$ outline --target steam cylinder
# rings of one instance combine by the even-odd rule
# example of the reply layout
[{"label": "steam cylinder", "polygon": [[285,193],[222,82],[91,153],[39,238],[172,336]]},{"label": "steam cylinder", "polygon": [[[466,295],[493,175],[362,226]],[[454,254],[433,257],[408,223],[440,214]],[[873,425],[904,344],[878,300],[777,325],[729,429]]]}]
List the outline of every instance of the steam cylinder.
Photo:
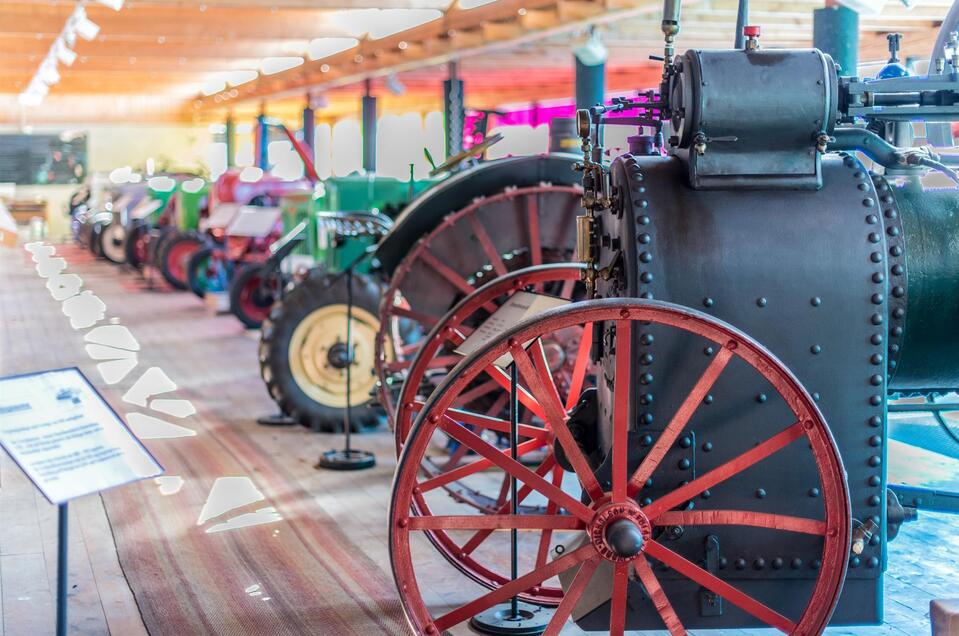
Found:
[{"label": "steam cylinder", "polygon": [[[959,192],[955,189],[925,190],[913,183],[898,187],[890,187],[902,222],[904,261],[907,283],[905,287],[903,336],[898,359],[890,359],[896,364],[890,370],[890,388],[894,390],[927,392],[935,390],[944,391],[959,387],[959,251]],[[899,292],[894,285],[891,291],[894,299]]]}]

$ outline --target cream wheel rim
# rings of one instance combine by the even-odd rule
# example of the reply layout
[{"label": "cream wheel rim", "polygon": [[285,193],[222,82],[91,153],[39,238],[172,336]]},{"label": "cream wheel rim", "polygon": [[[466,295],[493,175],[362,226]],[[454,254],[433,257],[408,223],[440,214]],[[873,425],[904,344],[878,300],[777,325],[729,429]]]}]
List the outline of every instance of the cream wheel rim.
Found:
[{"label": "cream wheel rim", "polygon": [[[328,407],[345,408],[347,404],[346,369],[339,367],[331,357],[331,351],[338,347],[346,347],[347,307],[344,303],[322,307],[315,310],[305,317],[295,329],[289,347],[289,361],[292,375],[296,383],[308,397]],[[374,344],[379,325],[378,320],[367,310],[353,306],[351,329],[354,359],[350,375],[350,405],[361,405],[368,402],[376,381],[374,373]]]}]

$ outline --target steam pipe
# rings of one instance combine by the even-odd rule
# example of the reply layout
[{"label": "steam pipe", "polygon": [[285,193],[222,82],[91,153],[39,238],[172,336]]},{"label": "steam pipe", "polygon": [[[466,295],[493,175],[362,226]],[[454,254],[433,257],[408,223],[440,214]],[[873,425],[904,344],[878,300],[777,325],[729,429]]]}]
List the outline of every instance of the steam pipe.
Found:
[{"label": "steam pipe", "polygon": [[746,40],[743,31],[744,27],[748,25],[749,4],[749,0],[739,0],[737,15],[736,30],[734,41],[734,48],[739,49],[744,49]]}]

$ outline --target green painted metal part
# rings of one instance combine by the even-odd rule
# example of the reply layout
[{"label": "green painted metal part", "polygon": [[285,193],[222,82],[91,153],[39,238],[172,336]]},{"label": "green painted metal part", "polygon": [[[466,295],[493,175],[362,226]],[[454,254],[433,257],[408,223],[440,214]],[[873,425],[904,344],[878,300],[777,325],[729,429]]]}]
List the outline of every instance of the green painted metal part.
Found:
[{"label": "green painted metal part", "polygon": [[195,184],[196,179],[179,182],[176,190],[177,224],[178,229],[182,231],[192,231],[198,229],[202,211],[208,199],[209,191],[209,183],[204,181],[203,186],[198,189],[193,185],[183,188],[187,184]]},{"label": "green painted metal part", "polygon": [[169,204],[170,200],[176,195],[176,188],[168,190],[157,189],[148,185],[147,190],[147,196],[151,199],[160,201],[161,205],[147,217],[144,220],[147,225],[156,225]]},{"label": "green painted metal part", "polygon": [[[294,250],[294,254],[311,257],[315,264],[333,273],[340,272],[377,241],[377,236],[361,235],[340,238],[335,245],[322,244],[319,237],[319,230],[314,212],[357,211],[378,211],[391,218],[396,216],[412,198],[433,185],[437,181],[404,181],[383,177],[348,176],[330,178],[318,184],[314,194],[294,194],[283,197],[280,204],[283,214],[284,232],[289,232],[304,220],[308,221],[305,240]],[[368,273],[370,265],[367,261],[356,268],[358,272]]]},{"label": "green painted metal part", "polygon": [[841,75],[857,75],[859,40],[859,17],[857,12],[847,7],[841,6],[831,6],[814,10],[813,41],[814,47],[830,55],[841,68]]},{"label": "green painted metal part", "polygon": [[907,304],[902,348],[897,366],[890,378],[890,390],[921,390],[948,389],[959,387],[959,189],[923,189],[913,182],[906,185],[893,189],[901,217],[906,260],[907,288]]}]

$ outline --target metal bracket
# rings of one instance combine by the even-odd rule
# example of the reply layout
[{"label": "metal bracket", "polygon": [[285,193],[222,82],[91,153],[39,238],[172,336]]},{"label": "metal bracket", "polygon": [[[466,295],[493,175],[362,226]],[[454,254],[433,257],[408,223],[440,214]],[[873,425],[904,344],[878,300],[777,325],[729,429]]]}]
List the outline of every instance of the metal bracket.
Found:
[{"label": "metal bracket", "polygon": [[[722,597],[704,587],[700,589],[699,597],[700,599],[700,616],[721,616],[723,613],[723,601]],[[720,548],[718,536],[713,535],[709,535],[704,539],[705,555],[705,568],[710,574],[718,575],[718,571],[720,556]]]}]

